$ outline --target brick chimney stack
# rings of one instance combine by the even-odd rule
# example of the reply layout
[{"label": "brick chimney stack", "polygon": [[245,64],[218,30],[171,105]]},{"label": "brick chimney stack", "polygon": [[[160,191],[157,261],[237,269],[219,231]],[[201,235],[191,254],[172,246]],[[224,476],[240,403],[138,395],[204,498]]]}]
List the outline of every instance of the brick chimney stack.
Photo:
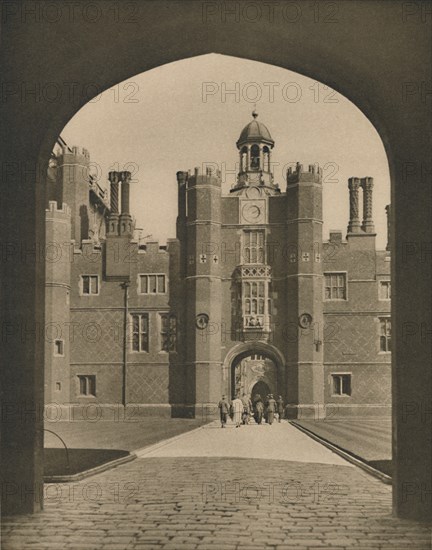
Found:
[{"label": "brick chimney stack", "polygon": [[[109,172],[109,179],[111,186],[111,211],[108,220],[108,226],[106,244],[105,269],[105,276],[107,280],[111,280],[126,281],[130,279],[130,261],[123,261],[123,259],[130,249],[131,240],[133,239],[134,225],[134,221],[130,213],[130,189],[131,173],[127,171],[117,172]],[[119,185],[121,185],[121,200],[120,209],[121,213],[119,215]]]},{"label": "brick chimney stack", "polygon": [[120,178],[122,183],[121,190],[121,214],[130,214],[130,203],[129,205],[130,197],[130,189],[131,173],[127,171],[124,171],[119,173]]},{"label": "brick chimney stack", "polygon": [[[350,217],[348,227],[348,234],[352,234],[363,235],[364,233],[369,234],[375,234],[375,229],[372,217],[372,201],[373,181],[373,177],[356,178],[358,177],[351,177],[348,181],[350,208]],[[363,194],[363,219],[361,224],[359,211],[360,209],[359,193],[361,187]]]},{"label": "brick chimney stack", "polygon": [[123,171],[118,173],[121,180],[121,213],[119,223],[120,231],[120,235],[133,235],[133,222],[132,217],[130,214],[130,189],[131,173],[127,171]]},{"label": "brick chimney stack", "polygon": [[363,191],[363,215],[362,230],[366,233],[375,233],[374,223],[372,217],[372,203],[373,181],[373,177],[366,177],[361,179],[361,184]]},{"label": "brick chimney stack", "polygon": [[350,208],[350,215],[348,227],[348,233],[359,233],[361,229],[360,223],[359,212],[359,188],[361,184],[360,179],[355,177],[351,177],[348,181],[349,194]]},{"label": "brick chimney stack", "polygon": [[113,172],[109,172],[110,190],[110,213],[108,221],[108,226],[107,235],[118,235],[119,209],[119,181],[118,172],[111,171]]},{"label": "brick chimney stack", "polygon": [[391,250],[390,241],[391,220],[391,206],[390,204],[385,207],[387,218],[387,240],[386,251],[390,251]]}]

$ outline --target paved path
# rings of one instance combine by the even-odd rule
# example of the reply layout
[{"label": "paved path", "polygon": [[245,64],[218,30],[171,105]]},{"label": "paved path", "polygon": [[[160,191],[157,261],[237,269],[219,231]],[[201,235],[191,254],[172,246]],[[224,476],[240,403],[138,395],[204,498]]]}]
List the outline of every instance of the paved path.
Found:
[{"label": "paved path", "polygon": [[431,532],[427,527],[411,522],[397,520],[391,517],[391,488],[341,459],[288,424],[221,429],[205,427],[143,451],[135,461],[75,484],[47,485],[45,489],[46,507],[44,512],[33,516],[6,519],[4,523],[2,550],[50,549],[83,550],[277,550],[304,549],[381,549],[392,550],[431,549]]},{"label": "paved path", "polygon": [[136,453],[140,457],[229,457],[264,459],[340,465],[350,468],[350,464],[291,425],[287,422],[275,423],[271,425],[265,424],[258,425],[254,424],[243,426],[237,429],[234,423],[228,422],[226,429],[221,429],[219,422],[214,422],[199,429],[185,434],[171,442],[164,442]]}]

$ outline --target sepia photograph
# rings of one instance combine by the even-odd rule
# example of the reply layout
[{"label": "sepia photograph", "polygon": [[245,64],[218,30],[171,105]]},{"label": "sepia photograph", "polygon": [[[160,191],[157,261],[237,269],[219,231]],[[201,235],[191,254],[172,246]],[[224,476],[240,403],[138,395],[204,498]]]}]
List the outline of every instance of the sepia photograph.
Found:
[{"label": "sepia photograph", "polygon": [[1,506],[0,547],[5,550],[407,550],[432,550],[432,4],[427,0],[214,0],[4,0],[0,2],[1,293],[0,438]]}]

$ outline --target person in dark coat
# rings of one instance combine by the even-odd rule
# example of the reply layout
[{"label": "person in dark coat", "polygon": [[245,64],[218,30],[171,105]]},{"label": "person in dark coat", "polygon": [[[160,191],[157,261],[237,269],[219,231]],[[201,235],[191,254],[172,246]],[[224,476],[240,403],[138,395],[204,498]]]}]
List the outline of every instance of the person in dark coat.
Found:
[{"label": "person in dark coat", "polygon": [[257,393],[254,399],[254,417],[257,424],[262,424],[262,421],[264,409],[264,405],[260,395],[258,394]]},{"label": "person in dark coat", "polygon": [[267,395],[265,399],[264,406],[264,419],[268,424],[268,410],[267,406],[270,395],[271,394],[267,394]]},{"label": "person in dark coat", "polygon": [[230,411],[230,405],[226,399],[226,395],[223,395],[222,398],[219,403],[218,406],[220,410],[221,428],[225,428],[227,420],[228,415]]},{"label": "person in dark coat", "polygon": [[272,394],[269,394],[269,396],[266,404],[267,416],[267,421],[271,426],[273,422],[276,409],[277,406]]},{"label": "person in dark coat", "polygon": [[284,415],[284,403],[282,397],[283,396],[279,396],[277,402],[278,421],[280,423]]},{"label": "person in dark coat", "polygon": [[244,392],[243,395],[241,399],[243,404],[243,408],[242,423],[244,424],[248,424],[249,422],[249,418],[251,414],[252,410],[252,404],[250,399]]}]

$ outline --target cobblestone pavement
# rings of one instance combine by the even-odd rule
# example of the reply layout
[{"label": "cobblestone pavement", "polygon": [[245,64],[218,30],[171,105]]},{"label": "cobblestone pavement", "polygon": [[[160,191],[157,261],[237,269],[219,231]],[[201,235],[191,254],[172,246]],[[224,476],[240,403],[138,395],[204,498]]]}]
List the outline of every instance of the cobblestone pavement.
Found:
[{"label": "cobblestone pavement", "polygon": [[[33,516],[4,519],[2,550],[50,549],[103,550],[245,550],[271,549],[280,550],[317,548],[342,549],[431,549],[431,531],[427,526],[391,518],[391,491],[389,487],[341,459],[287,424],[276,426],[252,426],[219,430],[206,427],[150,449],[135,461],[76,483],[45,486],[45,511]],[[243,440],[261,457],[265,454],[266,442],[285,439],[292,442],[291,458],[287,461],[272,458],[279,453],[277,446],[267,449],[269,458],[236,457],[235,450]],[[207,439],[211,433],[218,455],[222,440],[228,456],[205,456],[211,450]],[[195,448],[197,454],[203,441],[201,456],[182,456],[187,448]],[[313,459],[310,445],[321,461],[309,462],[306,453]],[[298,435],[294,446],[293,433],[294,429]],[[303,445],[309,450],[294,449]],[[296,454],[302,458],[294,460]]]}]

